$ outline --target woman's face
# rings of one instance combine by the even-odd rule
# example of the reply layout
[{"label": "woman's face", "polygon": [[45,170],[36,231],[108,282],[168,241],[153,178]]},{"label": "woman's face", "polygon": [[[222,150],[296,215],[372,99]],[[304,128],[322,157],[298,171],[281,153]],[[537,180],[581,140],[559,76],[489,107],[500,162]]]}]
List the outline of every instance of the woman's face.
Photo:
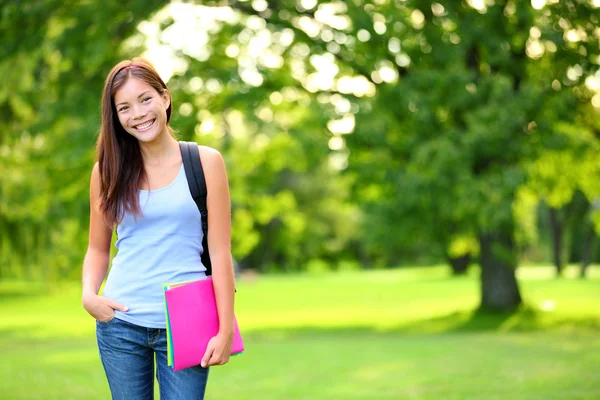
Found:
[{"label": "woman's face", "polygon": [[144,81],[134,77],[130,77],[122,87],[115,93],[114,102],[118,118],[121,124],[126,131],[140,141],[145,142],[151,142],[157,138],[162,132],[166,130],[167,122],[166,111],[170,103],[170,98],[166,89],[162,96],[151,86]]}]

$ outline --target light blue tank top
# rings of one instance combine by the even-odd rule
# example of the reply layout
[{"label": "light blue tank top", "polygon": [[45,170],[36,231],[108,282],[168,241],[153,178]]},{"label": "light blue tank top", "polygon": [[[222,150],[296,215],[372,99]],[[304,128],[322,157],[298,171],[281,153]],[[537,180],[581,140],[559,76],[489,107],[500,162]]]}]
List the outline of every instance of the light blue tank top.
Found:
[{"label": "light blue tank top", "polygon": [[115,317],[140,326],[152,328],[165,328],[165,313],[163,284],[205,278],[205,269],[201,261],[203,233],[201,223],[201,215],[190,193],[183,165],[175,179],[169,186],[155,190],[139,190],[140,206],[143,216],[135,218],[127,212],[117,228],[118,239],[116,245],[118,252],[113,260],[110,272],[103,292],[103,296],[129,307],[127,312],[115,311]]}]

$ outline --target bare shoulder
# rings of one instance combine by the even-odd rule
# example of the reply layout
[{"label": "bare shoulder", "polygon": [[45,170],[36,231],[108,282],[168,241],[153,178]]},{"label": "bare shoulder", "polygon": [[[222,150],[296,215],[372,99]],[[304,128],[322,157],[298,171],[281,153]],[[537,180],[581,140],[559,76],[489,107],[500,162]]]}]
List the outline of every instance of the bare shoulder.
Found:
[{"label": "bare shoulder", "polygon": [[92,203],[98,201],[101,196],[101,175],[100,171],[99,162],[96,162],[92,170],[90,181],[90,199]]},{"label": "bare shoulder", "polygon": [[221,153],[217,150],[208,146],[198,145],[199,154],[201,157],[214,158],[222,158]]},{"label": "bare shoulder", "polygon": [[218,150],[205,146],[199,146],[199,153],[201,160],[208,189],[209,188],[214,188],[209,190],[209,193],[216,188],[222,188],[227,189],[228,181],[226,168],[224,160],[221,154]]},{"label": "bare shoulder", "polygon": [[99,162],[96,162],[93,167],[91,175],[91,184],[94,185],[100,185],[100,178],[101,180],[100,171]]},{"label": "bare shoulder", "polygon": [[198,149],[200,158],[203,166],[205,168],[211,169],[218,168],[224,164],[222,155],[219,151],[213,148],[206,146],[198,145]]}]

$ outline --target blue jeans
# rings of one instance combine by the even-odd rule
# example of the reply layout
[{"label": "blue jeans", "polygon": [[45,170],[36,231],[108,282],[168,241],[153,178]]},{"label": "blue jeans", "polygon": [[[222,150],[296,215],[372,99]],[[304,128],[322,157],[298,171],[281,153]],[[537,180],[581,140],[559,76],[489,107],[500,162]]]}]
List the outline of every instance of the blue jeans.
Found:
[{"label": "blue jeans", "polygon": [[154,359],[156,358],[156,374],[158,381],[161,400],[180,400],[203,399],[208,376],[208,368],[196,367],[187,368],[176,372],[168,365],[166,333],[165,329],[158,329],[141,327],[119,319],[115,318],[106,322],[96,322],[96,334],[101,360],[105,370],[113,400],[154,400]]}]

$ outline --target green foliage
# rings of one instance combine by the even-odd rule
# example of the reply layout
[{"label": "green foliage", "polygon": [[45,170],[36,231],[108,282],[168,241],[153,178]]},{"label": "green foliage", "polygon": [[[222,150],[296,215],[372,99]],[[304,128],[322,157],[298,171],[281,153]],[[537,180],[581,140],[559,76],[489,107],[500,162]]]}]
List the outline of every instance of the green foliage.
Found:
[{"label": "green foliage", "polygon": [[99,125],[99,102],[104,77],[108,71],[124,55],[119,50],[120,43],[135,30],[136,24],[147,17],[161,2],[134,2],[127,9],[115,3],[46,1],[10,2],[2,6],[0,28],[4,34],[0,65],[0,71],[6,84],[0,90],[0,171],[2,175],[0,186],[0,230],[3,236],[0,276],[42,277],[52,279],[79,274],[87,237],[87,222],[89,218],[89,178],[93,162],[93,148]]},{"label": "green foliage", "polygon": [[[299,270],[310,260],[321,260],[334,267],[341,258],[375,266],[438,261],[450,255],[477,254],[479,233],[498,231],[515,236],[521,248],[542,245],[536,211],[541,201],[555,208],[569,207],[579,192],[593,205],[599,195],[597,154],[599,133],[598,104],[598,16],[592,3],[573,0],[547,3],[540,9],[516,2],[332,1],[309,3],[286,0],[275,2],[207,1],[202,4],[132,1],[127,4],[46,0],[3,4],[0,26],[4,34],[0,71],[6,83],[0,90],[0,203],[0,231],[3,235],[0,276],[57,278],[77,275],[85,249],[89,205],[88,190],[95,138],[99,125],[99,101],[105,75],[118,60],[142,54],[151,58],[168,81],[174,105],[173,124],[180,138],[219,148],[226,159],[231,187],[234,255],[243,268]],[[600,210],[592,208],[585,217],[600,229]]]}]

